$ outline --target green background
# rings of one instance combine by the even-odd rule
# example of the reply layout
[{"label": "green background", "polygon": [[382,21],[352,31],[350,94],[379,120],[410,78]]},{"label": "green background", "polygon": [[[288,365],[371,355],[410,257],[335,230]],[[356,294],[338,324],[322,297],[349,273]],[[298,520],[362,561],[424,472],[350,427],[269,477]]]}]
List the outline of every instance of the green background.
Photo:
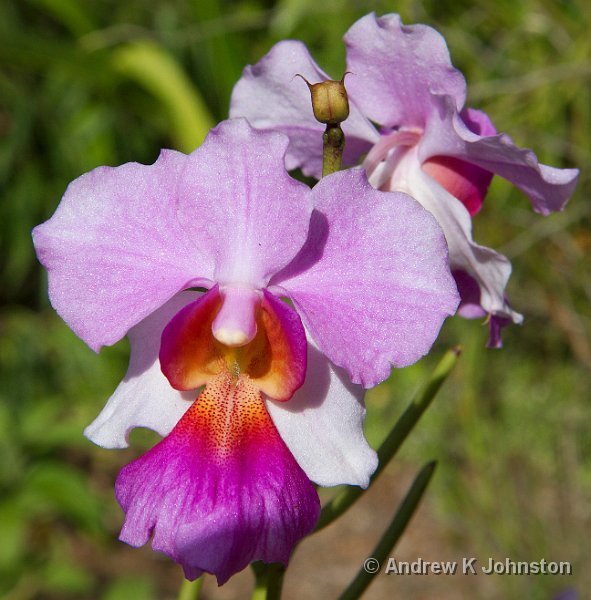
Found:
[{"label": "green background", "polygon": [[[495,178],[481,214],[474,220],[474,239],[507,254],[515,269],[508,290],[513,306],[526,316],[524,326],[505,329],[505,349],[485,350],[486,329],[479,321],[449,320],[430,356],[414,367],[395,372],[390,381],[368,394],[367,436],[376,445],[448,346],[463,344],[461,363],[389,472],[393,481],[435,457],[440,464],[421,515],[429,523],[424,545],[430,545],[430,556],[440,560],[463,556],[572,561],[575,575],[568,577],[497,577],[469,582],[432,580],[424,598],[550,598],[574,586],[580,595],[591,586],[588,562],[591,535],[590,5],[587,1],[25,0],[0,4],[0,596],[11,600],[93,598],[101,600],[174,598],[181,569],[148,550],[131,550],[115,540],[123,518],[111,491],[118,469],[156,439],[151,433],[135,432],[131,449],[122,451],[96,449],[80,432],[96,415],[126,370],[126,341],[96,355],[71,333],[47,303],[46,276],[35,259],[29,231],[53,213],[68,182],[97,165],[154,161],[163,146],[189,151],[198,145],[212,124],[226,117],[232,87],[246,64],[255,62],[278,40],[288,37],[304,40],[323,69],[339,79],[344,68],[343,34],[357,18],[370,11],[400,12],[406,23],[423,22],[437,28],[446,37],[454,63],[468,78],[468,104],[487,112],[500,131],[507,131],[520,146],[532,147],[543,163],[582,169],[578,188],[566,211],[544,219],[531,211],[528,201],[505,181]],[[375,542],[370,533],[354,538],[360,549],[346,584]],[[205,588],[206,598],[248,597],[248,589]],[[330,548],[309,560],[330,572]],[[391,593],[370,592],[367,597],[406,597],[390,580]],[[413,548],[407,560],[429,548]],[[287,578],[287,595],[298,583]],[[426,528],[420,516],[410,526]]]}]

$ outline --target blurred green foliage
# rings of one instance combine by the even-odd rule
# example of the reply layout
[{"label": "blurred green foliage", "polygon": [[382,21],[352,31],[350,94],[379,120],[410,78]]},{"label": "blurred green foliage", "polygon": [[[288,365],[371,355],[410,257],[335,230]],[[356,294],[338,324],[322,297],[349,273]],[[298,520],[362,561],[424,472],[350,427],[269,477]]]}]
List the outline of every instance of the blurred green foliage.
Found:
[{"label": "blurred green foliage", "polygon": [[387,1],[338,0],[166,0],[142,1],[10,0],[0,5],[0,474],[0,596],[10,599],[100,598],[105,600],[172,597],[180,577],[177,568],[147,551],[132,551],[114,542],[122,518],[111,491],[118,469],[154,438],[139,432],[133,436],[134,449],[117,453],[94,448],[81,435],[125,372],[127,351],[125,342],[96,356],[68,330],[47,304],[45,277],[34,256],[29,231],[52,214],[68,182],[97,165],[153,161],[162,146],[188,151],[199,145],[211,124],[226,117],[231,89],[246,64],[255,62],[282,37],[302,38],[325,70],[339,78],[344,68],[343,32],[365,12],[400,12],[405,22],[429,23],[445,35],[455,64],[469,80],[469,103],[488,112],[500,131],[508,131],[517,143],[534,148],[545,163],[582,169],[578,190],[566,212],[543,219],[532,212],[525,199],[506,182],[494,180],[484,211],[475,221],[475,240],[505,252],[515,264],[509,293],[515,307],[526,315],[525,325],[506,330],[504,351],[485,351],[485,327],[458,319],[449,320],[431,358],[398,373],[369,395],[368,437],[377,444],[445,346],[461,343],[466,347],[461,365],[404,450],[402,459],[414,463],[436,457],[442,466],[430,493],[453,545],[473,555],[573,561],[576,576],[566,582],[549,577],[497,578],[496,597],[546,599],[571,584],[583,591],[591,586],[587,563],[590,532],[591,450],[589,407],[591,392],[590,248],[591,94],[591,5],[585,0],[500,0],[496,3],[462,0]]}]

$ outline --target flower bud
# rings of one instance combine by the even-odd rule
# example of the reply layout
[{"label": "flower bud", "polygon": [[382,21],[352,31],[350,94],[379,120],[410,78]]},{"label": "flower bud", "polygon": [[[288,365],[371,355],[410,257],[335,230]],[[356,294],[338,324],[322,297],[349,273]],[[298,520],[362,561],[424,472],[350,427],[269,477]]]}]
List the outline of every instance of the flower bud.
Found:
[{"label": "flower bud", "polygon": [[311,85],[304,77],[300,75],[308,85],[311,94],[313,110],[315,118],[320,122],[329,125],[335,125],[345,120],[349,114],[348,96],[344,84],[344,80],[346,72],[341,81],[337,81],[329,80]]}]

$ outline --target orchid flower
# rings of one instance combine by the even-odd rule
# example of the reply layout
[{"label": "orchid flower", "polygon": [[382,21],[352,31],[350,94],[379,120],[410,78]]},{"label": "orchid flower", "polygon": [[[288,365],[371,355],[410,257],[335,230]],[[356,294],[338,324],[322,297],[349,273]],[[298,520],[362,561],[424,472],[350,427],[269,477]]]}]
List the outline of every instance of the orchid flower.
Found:
[{"label": "orchid flower", "polygon": [[[436,217],[444,232],[449,246],[450,262],[462,300],[459,312],[468,319],[487,315],[490,319],[489,346],[501,346],[500,328],[511,322],[520,323],[523,317],[511,308],[504,295],[511,270],[510,260],[493,250],[476,244],[472,239],[471,219],[480,209],[493,174],[498,174],[513,183],[529,197],[535,210],[544,215],[563,208],[575,186],[578,170],[558,169],[540,164],[532,151],[517,148],[507,135],[497,133],[489,118],[482,112],[465,107],[466,85],[463,75],[452,66],[446,43],[439,33],[425,25],[403,26],[398,15],[392,14],[379,18],[370,13],[354,24],[345,36],[347,51],[346,81],[351,114],[342,126],[347,140],[343,159],[345,164],[354,165],[365,156],[363,163],[371,183],[380,190],[407,192]],[[257,65],[247,67],[233,91],[230,116],[245,116],[257,128],[281,131],[291,138],[285,161],[288,169],[301,168],[306,175],[320,177],[322,148],[317,141],[321,127],[310,115],[308,91],[294,75],[299,74],[311,82],[330,79],[313,60],[303,44],[296,41],[279,42]]]},{"label": "orchid flower", "polygon": [[319,514],[319,500],[312,481],[324,486],[345,483],[366,486],[378,460],[363,436],[363,389],[386,379],[392,366],[410,365],[429,350],[445,317],[454,313],[459,299],[448,266],[445,239],[433,216],[403,193],[383,193],[370,186],[361,168],[326,176],[313,190],[289,176],[283,162],[289,139],[280,133],[256,131],[242,118],[221,123],[191,155],[164,150],[152,166],[131,163],[115,168],[99,167],[71,183],[53,217],[33,231],[38,258],[48,270],[50,302],[75,333],[96,351],[128,335],[132,349],[128,373],[85,435],[103,448],[127,447],[129,431],[135,427],[149,427],[165,437],[152,450],[122,469],[116,484],[116,496],[126,515],[120,539],[135,547],[147,543],[179,562],[190,580],[206,572],[215,573],[220,584],[254,560],[286,563],[295,544],[313,529]]}]

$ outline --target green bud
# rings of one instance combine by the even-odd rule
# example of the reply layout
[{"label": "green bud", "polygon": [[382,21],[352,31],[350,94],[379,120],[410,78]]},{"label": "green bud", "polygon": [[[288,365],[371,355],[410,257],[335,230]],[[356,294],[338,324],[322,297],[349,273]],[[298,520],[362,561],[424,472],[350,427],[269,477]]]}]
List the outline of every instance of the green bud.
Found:
[{"label": "green bud", "polygon": [[337,81],[329,80],[311,85],[303,76],[299,75],[306,83],[310,90],[314,115],[319,122],[330,125],[335,125],[345,120],[349,114],[348,96],[344,84],[344,79],[346,72],[341,81]]}]

